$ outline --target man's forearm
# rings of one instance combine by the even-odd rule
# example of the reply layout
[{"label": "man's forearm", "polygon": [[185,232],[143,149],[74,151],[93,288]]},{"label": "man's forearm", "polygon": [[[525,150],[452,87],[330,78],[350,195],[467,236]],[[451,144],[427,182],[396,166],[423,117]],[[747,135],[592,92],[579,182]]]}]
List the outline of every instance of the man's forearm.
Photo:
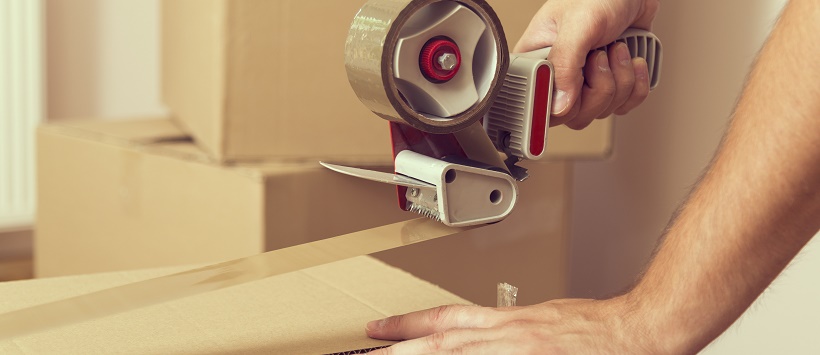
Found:
[{"label": "man's forearm", "polygon": [[[367,327],[367,334],[378,339],[409,340],[380,352],[384,354],[447,353],[500,353],[512,351],[523,353],[695,353],[726,329],[761,293],[820,228],[820,64],[820,42],[815,39],[820,30],[820,4],[815,0],[792,0],[761,54],[735,111],[731,126],[710,168],[670,226],[651,264],[635,288],[623,296],[605,300],[558,300],[527,307],[495,308],[452,306],[421,311],[371,322]],[[604,2],[592,2],[584,6],[592,9]]]},{"label": "man's forearm", "polygon": [[740,316],[820,228],[820,87],[820,65],[816,64],[820,54],[816,34],[820,32],[820,4],[813,0],[792,0],[760,55],[737,107],[730,127],[712,165],[672,223],[662,244],[643,278],[628,297],[643,309],[652,309],[647,321],[667,343],[670,351],[694,352],[705,346]]}]

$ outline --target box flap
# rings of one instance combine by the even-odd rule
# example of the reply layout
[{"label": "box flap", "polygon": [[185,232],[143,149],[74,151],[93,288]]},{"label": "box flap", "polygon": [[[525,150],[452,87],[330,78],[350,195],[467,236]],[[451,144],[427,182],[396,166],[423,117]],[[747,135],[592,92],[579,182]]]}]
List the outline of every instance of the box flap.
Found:
[{"label": "box flap", "polygon": [[[364,326],[368,321],[390,315],[424,309],[444,304],[468,304],[468,302],[418,278],[368,257],[359,257],[180,300],[14,339],[10,341],[0,341],[0,353],[53,353],[70,354],[101,353],[210,353],[325,354],[384,346],[390,342],[368,339],[364,333]],[[183,270],[171,269],[135,271],[0,283],[0,313]]]},{"label": "box flap", "polygon": [[97,119],[83,119],[64,121],[50,122],[39,127],[40,132],[51,133],[132,149],[138,151],[146,151],[154,154],[173,157],[184,160],[206,163],[216,163],[214,159],[195,144],[190,136],[179,128],[169,117],[148,117],[146,118],[136,118],[109,120]]},{"label": "box flap", "polygon": [[61,130],[78,135],[101,141],[114,139],[146,144],[165,141],[190,139],[188,135],[178,128],[169,118],[159,117],[137,118],[122,120],[80,120],[60,121],[49,123],[46,127],[53,129]]}]

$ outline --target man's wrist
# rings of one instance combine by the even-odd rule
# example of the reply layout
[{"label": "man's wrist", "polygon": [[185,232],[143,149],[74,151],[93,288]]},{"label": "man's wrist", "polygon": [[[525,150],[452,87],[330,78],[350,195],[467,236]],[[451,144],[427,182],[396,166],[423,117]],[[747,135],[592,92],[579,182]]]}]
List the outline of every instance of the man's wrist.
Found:
[{"label": "man's wrist", "polygon": [[678,354],[691,352],[694,346],[696,333],[686,330],[684,321],[677,319],[672,309],[674,303],[671,298],[649,292],[642,288],[638,287],[623,295],[612,300],[619,303],[622,310],[625,331],[620,333],[625,337],[624,341],[631,343],[646,354]]}]

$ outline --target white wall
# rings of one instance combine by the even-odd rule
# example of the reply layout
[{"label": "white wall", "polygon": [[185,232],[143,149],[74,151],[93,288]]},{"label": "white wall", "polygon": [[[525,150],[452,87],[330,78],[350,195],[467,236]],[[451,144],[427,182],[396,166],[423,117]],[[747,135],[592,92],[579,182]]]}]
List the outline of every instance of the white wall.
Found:
[{"label": "white wall", "polygon": [[159,0],[46,0],[47,40],[47,85],[48,103],[47,115],[50,119],[72,117],[118,117],[162,114],[166,111],[160,101],[159,90]]},{"label": "white wall", "polygon": [[820,237],[816,237],[747,312],[722,336],[701,353],[705,355],[741,354],[745,355],[758,354],[820,354],[820,287],[817,282],[820,272]]}]

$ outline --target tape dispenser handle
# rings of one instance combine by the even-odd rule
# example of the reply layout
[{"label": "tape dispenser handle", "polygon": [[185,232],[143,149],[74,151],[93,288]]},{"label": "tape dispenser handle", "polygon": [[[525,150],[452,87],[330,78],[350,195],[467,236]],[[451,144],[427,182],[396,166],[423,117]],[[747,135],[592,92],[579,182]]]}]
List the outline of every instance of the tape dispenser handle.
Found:
[{"label": "tape dispenser handle", "polygon": [[[662,56],[662,49],[661,42],[653,33],[643,30],[631,28],[628,29],[614,41],[607,45],[596,49],[599,50],[608,50],[611,46],[620,42],[626,44],[632,58],[641,57],[646,60],[649,72],[650,90],[653,90],[658,84],[660,79]],[[546,59],[550,54],[552,47],[544,48],[529,52],[512,54],[512,56],[536,59]]]},{"label": "tape dispenser handle", "polygon": [[[548,47],[527,53],[511,54],[508,74],[505,80],[504,88],[486,116],[484,124],[486,132],[498,150],[526,160],[539,160],[545,156],[549,121],[552,103],[552,92],[554,88],[554,68],[547,58],[552,48]],[[613,42],[598,49],[605,50],[619,42],[626,43],[632,57],[643,57],[647,62],[649,71],[650,91],[656,87],[660,78],[660,67],[662,58],[661,43],[654,34],[643,30],[628,29]]]}]

